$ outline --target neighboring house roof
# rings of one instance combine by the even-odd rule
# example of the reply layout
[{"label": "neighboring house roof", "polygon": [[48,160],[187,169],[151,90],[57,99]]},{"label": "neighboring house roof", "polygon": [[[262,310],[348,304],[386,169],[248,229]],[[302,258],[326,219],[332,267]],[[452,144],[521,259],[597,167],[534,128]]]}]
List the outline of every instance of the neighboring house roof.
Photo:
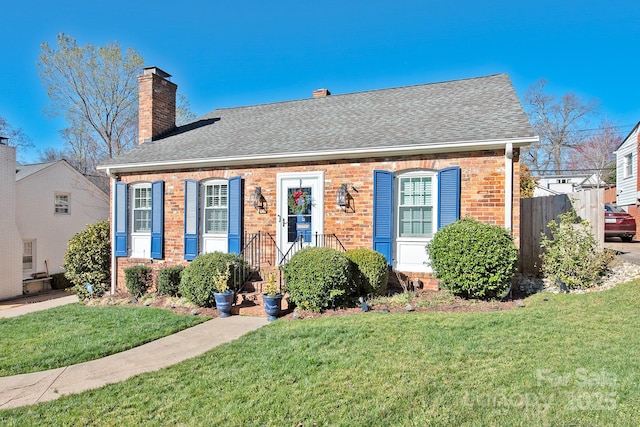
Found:
[{"label": "neighboring house roof", "polygon": [[190,165],[194,167],[218,164],[265,163],[277,160],[289,161],[350,158],[402,154],[455,151],[478,149],[504,148],[505,143],[511,142],[515,145],[524,145],[537,140],[508,76],[503,73],[486,77],[363,92],[260,105],[215,110],[193,122],[177,129],[166,136],[137,146],[117,158],[105,161],[98,169],[125,170],[147,170]]},{"label": "neighboring house roof", "polygon": [[640,125],[640,122],[638,122],[634,127],[621,142],[616,148],[613,152],[617,154],[617,152],[621,147],[637,129]]},{"label": "neighboring house roof", "polygon": [[86,181],[103,195],[108,195],[108,187],[106,190],[102,188],[86,176],[81,173],[65,160],[57,160],[59,161],[22,165],[16,165],[16,182],[19,182],[36,174],[52,166],[60,164],[79,176]]},{"label": "neighboring house roof", "polygon": [[48,162],[44,163],[33,164],[23,165],[16,165],[16,181],[19,181],[52,165],[58,162]]}]

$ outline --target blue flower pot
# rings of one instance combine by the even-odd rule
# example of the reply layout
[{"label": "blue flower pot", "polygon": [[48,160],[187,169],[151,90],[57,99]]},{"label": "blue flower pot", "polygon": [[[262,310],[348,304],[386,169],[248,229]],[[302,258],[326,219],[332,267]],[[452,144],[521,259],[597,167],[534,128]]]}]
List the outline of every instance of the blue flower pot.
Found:
[{"label": "blue flower pot", "polygon": [[221,312],[220,317],[224,318],[230,316],[231,307],[233,302],[234,293],[232,290],[228,290],[221,293],[214,292],[214,297],[216,304],[216,308]]},{"label": "blue flower pot", "polygon": [[263,294],[263,304],[265,311],[268,316],[268,321],[272,321],[276,320],[278,315],[280,314],[283,294],[271,295]]}]

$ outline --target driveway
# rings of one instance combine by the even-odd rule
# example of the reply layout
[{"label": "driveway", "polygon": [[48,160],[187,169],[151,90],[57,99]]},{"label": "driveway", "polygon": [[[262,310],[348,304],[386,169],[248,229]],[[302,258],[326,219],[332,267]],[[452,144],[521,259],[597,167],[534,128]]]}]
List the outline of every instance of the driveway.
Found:
[{"label": "driveway", "polygon": [[625,260],[636,264],[640,264],[640,240],[634,240],[631,242],[623,242],[618,238],[610,238],[605,240],[604,245],[605,248],[614,250],[619,253],[619,257]]}]

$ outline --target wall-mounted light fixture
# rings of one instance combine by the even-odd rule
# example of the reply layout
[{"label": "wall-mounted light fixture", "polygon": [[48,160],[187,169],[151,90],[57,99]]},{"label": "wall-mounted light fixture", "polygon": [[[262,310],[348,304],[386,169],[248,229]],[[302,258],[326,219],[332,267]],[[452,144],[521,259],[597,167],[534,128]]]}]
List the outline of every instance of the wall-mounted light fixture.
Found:
[{"label": "wall-mounted light fixture", "polygon": [[336,204],[340,207],[346,212],[350,207],[352,198],[347,189],[347,183],[342,183],[340,189],[336,191]]},{"label": "wall-mounted light fixture", "polygon": [[254,193],[251,195],[250,199],[253,203],[253,207],[257,209],[259,213],[266,213],[267,209],[267,205],[266,200],[262,194],[261,187],[257,186],[255,189]]}]

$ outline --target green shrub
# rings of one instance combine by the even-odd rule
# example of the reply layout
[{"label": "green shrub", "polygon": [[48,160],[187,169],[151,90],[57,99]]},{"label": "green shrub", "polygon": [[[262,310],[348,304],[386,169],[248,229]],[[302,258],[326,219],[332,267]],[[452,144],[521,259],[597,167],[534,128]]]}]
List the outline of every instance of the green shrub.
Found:
[{"label": "green shrub", "polygon": [[89,225],[82,231],[73,236],[69,241],[64,257],[65,277],[74,285],[73,290],[81,301],[87,298],[102,296],[110,286],[110,258],[111,254],[110,237],[110,227],[108,221],[103,221]]},{"label": "green shrub", "polygon": [[202,254],[197,257],[186,267],[182,273],[179,289],[179,293],[189,301],[201,307],[214,307],[215,303],[214,294],[216,292],[214,280],[222,274],[223,274],[228,266],[230,267],[230,272],[228,280],[228,287],[237,293],[244,285],[245,280],[248,278],[249,268],[241,255],[218,252],[212,253]]},{"label": "green shrub", "polygon": [[570,289],[585,288],[595,285],[601,276],[606,272],[608,263],[612,260],[613,256],[608,251],[600,250],[597,241],[591,232],[589,222],[579,219],[573,210],[559,216],[560,220],[559,224],[554,220],[548,223],[549,230],[552,237],[548,238],[543,232],[541,243],[542,253],[540,257],[542,262],[541,266],[544,276],[555,281],[561,281]]},{"label": "green shrub", "polygon": [[345,255],[354,263],[353,274],[354,280],[360,295],[375,294],[380,294],[385,290],[388,280],[388,265],[385,257],[378,252],[371,249],[362,248],[358,249],[346,250]]},{"label": "green shrub", "polygon": [[160,269],[157,274],[157,285],[158,293],[161,295],[178,296],[181,276],[185,266],[173,266]]},{"label": "green shrub", "polygon": [[502,227],[487,224],[468,218],[463,218],[439,230],[427,245],[426,249],[430,259],[430,263],[442,287],[450,290],[456,295],[468,298],[492,299],[502,294],[509,288],[514,275],[518,258],[518,251],[510,234]]},{"label": "green shrub", "polygon": [[56,289],[57,290],[62,289],[66,289],[72,286],[71,282],[65,277],[65,273],[57,273],[52,275],[52,281],[51,285],[52,289]]},{"label": "green shrub", "polygon": [[299,250],[282,269],[284,275],[286,292],[288,292],[290,300],[303,310],[318,312],[326,308],[331,304],[340,305],[346,303],[348,297],[354,296],[356,292],[352,278],[351,263],[345,254],[334,249],[319,247],[312,247]]},{"label": "green shrub", "polygon": [[124,269],[126,286],[129,293],[134,297],[138,298],[145,294],[152,283],[152,269],[145,265],[137,265]]}]

